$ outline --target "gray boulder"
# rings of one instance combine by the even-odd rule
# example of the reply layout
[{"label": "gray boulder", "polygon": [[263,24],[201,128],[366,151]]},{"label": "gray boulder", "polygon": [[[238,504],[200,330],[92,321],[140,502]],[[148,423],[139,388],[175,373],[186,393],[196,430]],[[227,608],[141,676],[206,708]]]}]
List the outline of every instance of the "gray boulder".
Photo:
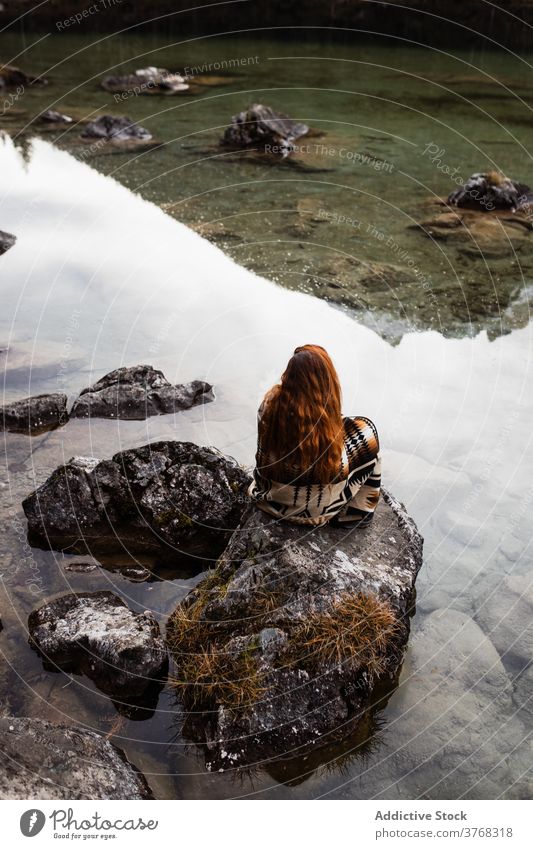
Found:
[{"label": "gray boulder", "polygon": [[167,627],[167,640],[177,667],[178,692],[188,712],[184,734],[206,748],[208,769],[221,769],[299,754],[354,730],[368,707],[375,684],[398,673],[408,635],[415,580],[422,561],[423,540],[402,505],[385,492],[370,528],[351,530],[330,525],[314,528],[279,522],[252,507],[222,555],[215,570],[191,592],[172,614]]},{"label": "gray boulder", "polygon": [[0,255],[6,253],[16,242],[16,237],[12,234],[0,230]]},{"label": "gray boulder", "polygon": [[29,642],[42,656],[45,667],[86,674],[104,692],[116,699],[135,699],[143,695],[147,689],[166,675],[168,664],[167,652],[156,621],[150,613],[137,614],[130,610],[122,599],[107,590],[93,593],[66,594],[44,605],[31,613],[28,620]]},{"label": "gray boulder", "polygon": [[123,752],[94,732],[62,725],[55,725],[45,720],[5,716],[0,718],[0,799],[132,799],[139,800],[152,798],[152,793],[144,777],[127,760]]},{"label": "gray boulder", "polygon": [[152,138],[152,134],[148,130],[124,116],[119,116],[105,115],[87,123],[81,134],[81,138],[85,140],[97,139],[115,141],[128,141],[132,140],[143,141],[148,141]]},{"label": "gray boulder", "polygon": [[309,133],[309,127],[301,122],[294,121],[285,114],[276,112],[270,107],[260,104],[253,104],[247,109],[237,115],[233,116],[230,126],[226,128],[222,140],[223,145],[235,148],[256,148],[261,149],[272,148],[271,152],[286,158],[294,149],[294,142],[301,137]]},{"label": "gray boulder", "polygon": [[67,402],[67,395],[60,393],[53,393],[34,396],[8,404],[0,408],[0,429],[12,432],[36,434],[59,427],[68,421]]},{"label": "gray boulder", "polygon": [[123,367],[110,372],[91,386],[83,390],[73,406],[71,417],[91,417],[114,418],[133,420],[143,420],[150,416],[172,413],[212,401],[214,397],[211,385],[203,381],[195,380],[185,384],[172,385],[164,376],[162,372],[149,365],[140,365],[131,367]]},{"label": "gray boulder", "polygon": [[27,518],[31,541],[42,547],[96,555],[128,551],[136,556],[148,554],[161,559],[169,558],[174,562],[182,553],[211,558],[220,555],[231,533],[238,525],[247,500],[248,474],[233,460],[210,448],[203,448],[191,443],[170,441],[156,443],[118,453],[110,460],[99,461],[94,458],[74,458],[56,470],[43,485],[24,500],[23,508]]}]

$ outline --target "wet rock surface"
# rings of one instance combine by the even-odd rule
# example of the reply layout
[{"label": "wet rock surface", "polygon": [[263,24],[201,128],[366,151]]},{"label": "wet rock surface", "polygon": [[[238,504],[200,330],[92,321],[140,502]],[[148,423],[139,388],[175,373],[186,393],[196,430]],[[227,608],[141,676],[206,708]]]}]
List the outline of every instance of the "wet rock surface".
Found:
[{"label": "wet rock surface", "polygon": [[73,123],[73,118],[56,110],[47,110],[38,116],[37,121],[43,124],[69,124]]},{"label": "wet rock surface", "polygon": [[246,110],[232,117],[232,123],[225,131],[222,141],[223,145],[235,148],[243,148],[256,147],[260,149],[273,148],[267,151],[285,158],[293,151],[295,141],[309,133],[309,127],[301,122],[294,121],[285,114],[276,112],[270,107],[260,104],[254,104]]},{"label": "wet rock surface", "polygon": [[33,76],[14,66],[10,65],[0,66],[0,92],[5,89],[9,90],[13,88],[29,86],[35,84],[45,84],[46,80]]},{"label": "wet rock surface", "polygon": [[[219,561],[216,569],[187,596],[168,621],[167,640],[174,656],[180,682],[178,692],[190,714],[185,722],[184,735],[205,746],[207,767],[215,770],[295,755],[351,732],[364,712],[377,681],[397,674],[408,635],[415,579],[422,562],[422,538],[401,504],[385,493],[371,527],[363,530],[329,527],[313,528],[277,522],[252,506]],[[221,680],[230,686],[218,687]]]},{"label": "wet rock surface", "polygon": [[95,417],[143,420],[150,416],[172,413],[214,400],[212,388],[207,382],[197,380],[184,384],[173,385],[164,377],[163,373],[149,365],[120,368],[111,372],[89,387],[83,390],[73,406],[71,417]]},{"label": "wet rock surface", "polygon": [[464,185],[450,194],[447,201],[450,205],[487,212],[497,209],[507,209],[513,212],[533,201],[533,195],[529,187],[524,184],[514,182],[500,173],[492,171],[485,173],[477,173],[470,176]]},{"label": "wet rock surface", "polygon": [[6,253],[16,242],[16,236],[13,235],[4,231],[0,230],[0,255]]},{"label": "wet rock surface", "polygon": [[168,666],[167,652],[156,621],[148,612],[140,614],[132,612],[119,597],[108,591],[68,594],[46,604],[31,613],[28,620],[29,642],[42,656],[45,667],[85,674],[105,693],[116,699],[136,699],[164,677]]},{"label": "wet rock surface", "polygon": [[523,210],[512,214],[508,211],[497,210],[485,214],[469,209],[453,209],[442,202],[433,202],[427,205],[428,214],[416,227],[430,237],[456,247],[465,255],[474,258],[481,256],[499,258],[513,255],[515,251],[525,252],[533,247],[531,233],[532,227],[528,216]]},{"label": "wet rock surface", "polygon": [[104,140],[118,142],[139,141],[148,141],[152,139],[152,135],[148,130],[126,117],[108,115],[104,115],[86,124],[81,134],[81,139],[89,141],[96,140]]},{"label": "wet rock surface", "polygon": [[100,461],[94,458],[74,458],[56,470],[43,485],[24,500],[23,506],[28,522],[30,539],[41,547],[95,554],[114,552],[138,555],[145,553],[174,560],[184,554],[209,558],[219,556],[232,531],[237,527],[247,500],[248,474],[233,460],[212,449],[185,442],[168,441],[155,443],[116,454],[111,460]]},{"label": "wet rock surface", "polygon": [[131,92],[135,94],[158,94],[171,95],[189,90],[189,85],[181,75],[164,69],[151,66],[144,69],[139,69],[132,73],[119,76],[107,76],[100,82],[103,89],[113,92]]},{"label": "wet rock surface", "polygon": [[0,720],[0,799],[143,799],[152,798],[152,793],[143,775],[132,766],[121,751],[94,732],[63,725],[55,725],[45,720],[4,716]]},{"label": "wet rock surface", "polygon": [[67,404],[67,395],[60,393],[54,393],[34,396],[7,404],[0,408],[0,430],[20,433],[37,434],[56,428],[66,423],[68,419]]}]

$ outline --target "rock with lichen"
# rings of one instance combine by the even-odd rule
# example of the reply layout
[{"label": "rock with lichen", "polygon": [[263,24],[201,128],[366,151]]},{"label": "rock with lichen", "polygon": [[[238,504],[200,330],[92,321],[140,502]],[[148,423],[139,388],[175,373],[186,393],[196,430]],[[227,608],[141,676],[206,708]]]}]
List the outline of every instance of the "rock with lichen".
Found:
[{"label": "rock with lichen", "polygon": [[25,433],[30,435],[37,434],[56,428],[68,422],[67,401],[67,395],[60,393],[52,393],[39,395],[12,402],[0,407],[0,430],[21,433]]},{"label": "rock with lichen", "polygon": [[305,124],[294,120],[285,114],[276,112],[270,107],[257,103],[252,105],[247,109],[232,117],[231,124],[226,128],[222,140],[223,145],[234,148],[254,148],[276,154],[284,158],[294,151],[294,142],[309,133],[309,127]]},{"label": "rock with lichen", "polygon": [[71,413],[72,418],[96,417],[135,420],[143,420],[150,416],[173,413],[212,401],[214,397],[212,385],[198,379],[184,384],[172,385],[161,372],[150,365],[139,365],[119,368],[107,374],[91,386],[83,389],[73,406]]},{"label": "rock with lichen", "polygon": [[136,613],[129,609],[123,600],[109,591],[99,592],[69,593],[43,605],[31,613],[28,620],[29,643],[40,654],[46,667],[85,674],[105,693],[116,699],[137,699],[167,674],[168,654],[156,620],[149,612]]},{"label": "rock with lichen", "polygon": [[303,752],[354,730],[367,710],[376,684],[398,673],[409,631],[415,580],[422,561],[422,538],[401,504],[385,492],[370,528],[350,530],[329,525],[314,528],[277,521],[252,506],[212,572],[186,597],[169,619],[166,638],[175,659],[177,691],[189,713],[184,728],[186,736],[205,747],[208,769],[220,769],[287,757],[293,751]]},{"label": "rock with lichen", "polygon": [[485,212],[490,212],[497,209],[504,209],[514,211],[530,204],[533,200],[533,196],[529,187],[511,180],[499,172],[495,171],[490,171],[485,173],[476,173],[470,176],[465,183],[450,194],[447,200],[449,204],[460,207],[474,209]]},{"label": "rock with lichen", "polygon": [[86,141],[96,140],[117,142],[140,141],[148,141],[152,139],[152,134],[145,128],[125,116],[121,116],[103,115],[87,123],[82,132],[80,138]]},{"label": "rock with lichen", "polygon": [[0,720],[0,799],[132,799],[137,800],[154,798],[143,775],[130,764],[122,751],[98,734],[92,731],[63,724],[57,725],[44,720],[24,717],[2,716]]},{"label": "rock with lichen", "polygon": [[30,541],[42,547],[93,555],[129,552],[132,556],[152,555],[159,559],[176,561],[182,554],[211,558],[220,554],[233,530],[238,526],[245,506],[249,476],[236,461],[211,448],[204,448],[188,442],[162,441],[118,453],[108,460],[77,456],[54,471],[47,481],[24,500],[23,507],[28,523]]}]

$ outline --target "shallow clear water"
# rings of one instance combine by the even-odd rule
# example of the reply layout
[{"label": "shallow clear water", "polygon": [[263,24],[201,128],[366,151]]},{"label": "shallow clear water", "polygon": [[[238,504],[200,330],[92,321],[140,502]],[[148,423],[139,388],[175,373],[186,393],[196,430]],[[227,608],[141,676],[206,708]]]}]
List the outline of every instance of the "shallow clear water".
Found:
[{"label": "shallow clear water", "polygon": [[[458,252],[404,228],[429,193],[447,194],[449,182],[419,151],[439,133],[450,160],[469,173],[492,160],[524,180],[528,177],[527,132],[519,118],[525,108],[508,94],[480,99],[487,117],[454,96],[438,107],[436,88],[407,74],[430,74],[422,51],[338,48],[334,56],[357,61],[354,67],[332,60],[315,45],[201,42],[201,59],[261,54],[240,84],[190,99],[132,98],[126,110],[167,141],[174,127],[177,141],[145,156],[100,156],[85,162],[27,133],[0,145],[0,227],[18,235],[17,246],[0,259],[2,302],[0,321],[5,397],[62,389],[71,394],[118,365],[151,362],[173,381],[203,378],[216,385],[216,402],[184,413],[140,422],[72,421],[63,429],[32,439],[3,433],[1,496],[2,650],[7,661],[0,677],[2,697],[14,713],[80,722],[108,734],[146,774],[157,796],[169,798],[256,796],[287,797],[523,797],[531,794],[531,712],[524,704],[531,650],[532,597],[530,531],[532,453],[531,335],[527,295],[527,246],[518,253],[522,278],[509,256],[495,260],[516,283],[516,306],[505,319],[503,336],[498,309],[470,325],[467,312],[445,311],[460,281]],[[256,408],[264,390],[276,379],[295,345],[308,341],[323,344],[333,355],[343,382],[345,412],[372,416],[381,432],[386,485],[405,502],[425,536],[425,563],[417,583],[417,613],[399,685],[369,728],[344,744],[283,765],[260,765],[249,774],[206,774],[201,753],[180,736],[180,709],[165,689],[153,715],[126,720],[85,678],[48,673],[26,643],[26,616],[44,597],[69,590],[112,588],[133,606],[152,609],[161,622],[199,577],[191,571],[167,571],[157,580],[138,584],[107,568],[80,575],[68,568],[74,558],[26,548],[21,499],[73,454],[101,456],[157,438],[187,439],[216,446],[250,465],[254,453]],[[296,249],[311,266],[331,252],[348,251],[373,261],[392,262],[374,235],[354,240],[340,224],[320,223],[311,234],[290,236],[296,201],[314,194],[331,209],[363,216],[403,243],[439,287],[442,323],[417,318],[420,291],[395,301],[370,290],[371,310],[343,311],[297,289],[307,289],[300,266],[290,280],[284,265]],[[380,135],[395,169],[389,173],[336,160],[334,173],[318,173],[242,161],[198,160],[198,151],[212,145],[228,117],[268,87],[269,101],[320,128],[347,147],[366,135]],[[29,92],[20,105],[31,114],[55,102],[102,109],[106,101],[94,82],[83,82],[122,59],[157,49],[132,64],[182,65],[198,57],[199,45],[164,50],[155,42],[133,38],[85,52],[50,71],[50,87]],[[190,224],[238,215],[239,243],[224,252],[157,208],[159,203],[179,201],[173,215]],[[42,72],[85,41],[47,39],[19,63]],[[518,59],[483,56],[481,64],[524,95],[525,77]],[[475,73],[463,64],[480,57],[440,58],[430,69],[433,78]],[[467,260],[473,282],[488,273],[481,256]],[[242,267],[245,263],[286,284],[282,287]],[[313,61],[272,57],[314,55]],[[476,80],[462,87],[485,91]],[[491,113],[510,120],[495,124]]]}]

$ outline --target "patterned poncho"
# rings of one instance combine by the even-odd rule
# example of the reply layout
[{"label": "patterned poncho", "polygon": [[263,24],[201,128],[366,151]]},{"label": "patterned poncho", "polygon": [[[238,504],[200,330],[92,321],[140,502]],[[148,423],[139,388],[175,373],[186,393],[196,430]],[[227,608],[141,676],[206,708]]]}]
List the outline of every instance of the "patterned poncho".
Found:
[{"label": "patterned poncho", "polygon": [[364,525],[371,520],[380,497],[381,471],[378,434],[375,426],[369,419],[360,416],[344,418],[344,442],[341,469],[337,481],[328,484],[306,483],[280,483],[265,477],[264,472],[272,461],[266,454],[259,438],[253,481],[248,492],[259,508],[274,516],[294,523],[316,525],[323,524],[333,519],[342,524],[354,523]]}]

